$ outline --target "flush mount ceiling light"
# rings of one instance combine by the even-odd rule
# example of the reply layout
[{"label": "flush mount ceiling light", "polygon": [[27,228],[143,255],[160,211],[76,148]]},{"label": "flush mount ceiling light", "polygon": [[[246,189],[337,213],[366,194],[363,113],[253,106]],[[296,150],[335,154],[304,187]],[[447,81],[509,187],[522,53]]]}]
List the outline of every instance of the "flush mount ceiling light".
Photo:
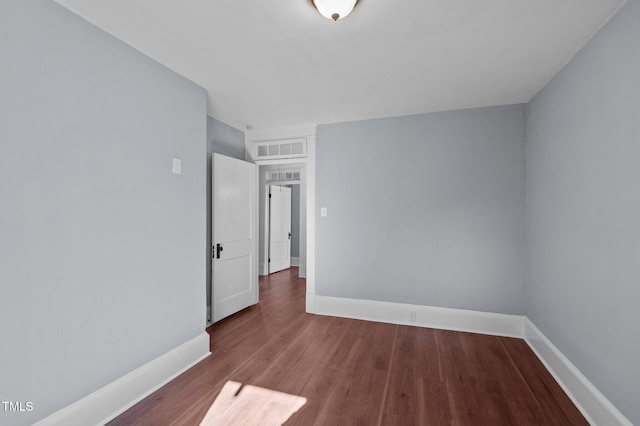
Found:
[{"label": "flush mount ceiling light", "polygon": [[357,4],[359,0],[311,0],[315,8],[326,18],[336,21],[345,17],[350,14]]}]

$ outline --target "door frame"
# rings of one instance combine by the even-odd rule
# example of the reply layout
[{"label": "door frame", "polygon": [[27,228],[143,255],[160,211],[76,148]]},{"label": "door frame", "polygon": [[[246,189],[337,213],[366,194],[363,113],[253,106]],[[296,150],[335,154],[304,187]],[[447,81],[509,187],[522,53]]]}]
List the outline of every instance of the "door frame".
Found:
[{"label": "door frame", "polygon": [[[304,170],[306,169],[306,163],[299,162],[294,164],[287,164],[285,168],[291,167],[300,171],[300,179],[289,181],[271,181],[267,180],[266,175],[272,170],[281,168],[281,165],[272,166],[270,165],[258,165],[259,183],[258,196],[260,197],[258,209],[259,221],[259,257],[258,262],[259,267],[258,272],[259,276],[264,276],[269,275],[268,262],[269,243],[270,233],[269,189],[270,185],[289,186],[297,185],[300,191],[300,196],[303,196],[305,184]],[[306,205],[300,199],[298,208],[299,212],[300,225],[298,230],[300,237],[298,248],[300,251],[299,258],[306,259]],[[306,278],[306,261],[300,265],[299,274],[299,278]]]},{"label": "door frame", "polygon": [[[289,202],[288,200],[289,207],[287,213],[289,215],[288,226],[288,267],[279,269],[278,271],[290,268],[291,266],[291,255],[292,229],[291,227],[292,217],[291,213],[292,189],[285,185],[286,182],[268,183],[268,205],[267,209],[268,213],[268,221],[269,225],[266,232],[267,238],[267,256],[268,260],[267,265],[267,270],[268,274],[275,273],[271,270],[275,262],[272,262],[272,258],[273,228],[272,230],[274,215],[273,216],[274,199],[274,193],[281,192],[288,192]],[[278,192],[273,190],[274,186],[278,188]],[[259,172],[261,166],[256,166]]]},{"label": "door frame", "polygon": [[[304,163],[304,179],[301,179],[301,203],[305,202],[306,210],[306,242],[305,246],[306,258],[306,294],[305,309],[307,313],[315,313],[315,295],[316,291],[315,270],[316,261],[315,257],[316,198],[315,194],[316,162],[316,125],[311,126],[285,127],[266,129],[255,129],[245,131],[245,160],[255,162],[259,171],[260,166],[275,165],[284,165],[298,163]],[[292,138],[306,138],[306,157],[265,160],[254,160],[251,155],[254,142],[273,141]],[[258,186],[260,172],[256,174],[257,184]],[[259,249],[257,240],[255,250]]]}]

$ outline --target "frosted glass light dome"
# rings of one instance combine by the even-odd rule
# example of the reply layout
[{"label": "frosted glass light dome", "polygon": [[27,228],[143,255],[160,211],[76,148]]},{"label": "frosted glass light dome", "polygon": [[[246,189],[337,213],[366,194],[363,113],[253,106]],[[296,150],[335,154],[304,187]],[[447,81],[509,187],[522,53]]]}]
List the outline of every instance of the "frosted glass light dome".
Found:
[{"label": "frosted glass light dome", "polygon": [[311,0],[313,4],[320,13],[327,18],[336,21],[345,17],[350,14],[358,2],[358,0]]}]

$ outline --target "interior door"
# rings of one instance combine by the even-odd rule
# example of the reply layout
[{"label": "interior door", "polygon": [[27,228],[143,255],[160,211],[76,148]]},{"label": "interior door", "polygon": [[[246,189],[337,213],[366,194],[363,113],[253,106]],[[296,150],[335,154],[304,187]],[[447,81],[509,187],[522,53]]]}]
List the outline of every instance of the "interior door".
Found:
[{"label": "interior door", "polygon": [[290,268],[291,258],[290,245],[291,241],[291,189],[286,187],[270,185],[269,210],[269,222],[270,226],[269,235],[269,273],[273,273],[282,270]]},{"label": "interior door", "polygon": [[212,160],[212,211],[213,215],[212,234],[212,315],[215,322],[258,302],[257,260],[256,255],[257,221],[257,193],[256,168],[255,164],[220,155],[214,154]]}]

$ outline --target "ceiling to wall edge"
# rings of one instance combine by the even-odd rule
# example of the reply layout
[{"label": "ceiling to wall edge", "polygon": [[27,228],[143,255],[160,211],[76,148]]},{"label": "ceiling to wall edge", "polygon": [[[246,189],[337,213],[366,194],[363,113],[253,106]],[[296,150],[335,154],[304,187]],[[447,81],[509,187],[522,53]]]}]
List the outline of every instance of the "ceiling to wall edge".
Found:
[{"label": "ceiling to wall edge", "polygon": [[276,126],[272,127],[256,128],[249,130],[243,130],[245,137],[245,142],[249,143],[258,142],[297,138],[303,138],[316,136],[317,126],[316,124],[298,124],[300,125]]},{"label": "ceiling to wall edge", "polygon": [[[333,122],[329,123],[321,123],[311,124],[307,123],[282,125],[278,126],[255,127],[249,123],[243,124],[244,129],[240,129],[245,135],[245,142],[253,142],[311,136],[316,136],[317,125],[326,124],[335,124],[341,122]],[[566,67],[619,11],[629,0],[621,0],[619,4],[585,42],[582,47],[578,50],[570,57],[554,72],[541,84],[539,89],[524,103],[493,105],[486,105],[482,106],[450,109],[426,111],[415,114],[404,114],[387,116],[373,117],[353,121],[361,121],[390,118],[427,114],[452,111],[460,111],[470,109],[498,107],[518,105],[523,105],[527,106],[535,97],[539,93],[552,81],[554,77]],[[207,90],[208,104],[212,103]],[[211,114],[208,110],[208,115],[217,120],[219,120]],[[249,125],[252,129],[248,129]],[[224,123],[233,126],[232,124]]]}]

